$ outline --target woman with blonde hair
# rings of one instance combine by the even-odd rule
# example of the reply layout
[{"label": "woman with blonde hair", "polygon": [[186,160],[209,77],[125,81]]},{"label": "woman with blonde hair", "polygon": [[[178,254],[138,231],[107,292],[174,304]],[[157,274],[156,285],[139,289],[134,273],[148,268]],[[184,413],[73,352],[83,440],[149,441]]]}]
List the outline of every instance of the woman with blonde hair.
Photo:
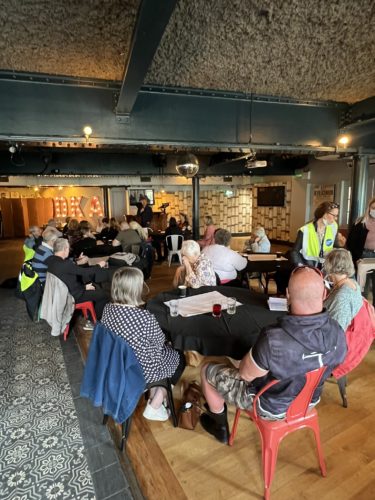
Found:
[{"label": "woman with blonde hair", "polygon": [[204,235],[202,239],[198,240],[198,243],[202,249],[207,246],[214,244],[214,236],[216,228],[215,227],[213,220],[211,216],[206,216],[205,219],[205,231]]},{"label": "woman with blonde hair", "polygon": [[197,242],[193,240],[187,240],[182,243],[181,252],[183,265],[177,268],[173,282],[174,287],[181,285],[185,285],[192,288],[199,288],[203,286],[216,286],[216,277],[212,262],[209,259],[205,254],[200,252],[200,248]]},{"label": "woman with blonde hair", "polygon": [[129,227],[137,232],[140,237],[142,241],[146,241],[148,237],[148,232],[147,228],[142,228],[142,227],[139,223],[135,221],[131,221],[129,224]]},{"label": "woman with blonde hair", "polygon": [[[132,349],[142,369],[146,383],[157,382],[170,376],[171,382],[174,386],[182,374],[185,367],[185,360],[184,355],[167,344],[165,336],[153,314],[139,307],[143,304],[142,296],[144,281],[142,272],[138,269],[129,267],[123,267],[114,272],[111,289],[111,302],[105,306],[101,322],[114,333],[124,338]],[[166,390],[162,387],[156,387],[150,390],[150,399],[143,414],[146,419],[164,421],[168,419],[168,413],[163,403],[166,396]]]}]

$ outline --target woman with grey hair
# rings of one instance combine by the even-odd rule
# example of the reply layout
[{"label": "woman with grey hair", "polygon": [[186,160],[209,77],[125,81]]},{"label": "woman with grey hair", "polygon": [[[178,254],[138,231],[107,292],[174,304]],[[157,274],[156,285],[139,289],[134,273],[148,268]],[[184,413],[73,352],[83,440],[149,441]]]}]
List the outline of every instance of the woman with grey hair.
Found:
[{"label": "woman with grey hair", "polygon": [[237,277],[237,272],[245,269],[247,265],[247,259],[231,249],[229,247],[232,235],[227,229],[218,229],[214,236],[215,244],[209,246],[204,248],[203,253],[211,260],[215,272],[219,276],[221,284],[228,284],[232,286],[241,286],[241,281],[236,279]]},{"label": "woman with grey hair", "polygon": [[183,265],[178,267],[173,282],[174,287],[184,284],[185,285],[192,288],[199,288],[203,286],[216,286],[216,278],[214,269],[212,263],[200,250],[199,244],[193,240],[187,240],[182,243],[181,252]]},{"label": "woman with grey hair", "polygon": [[254,234],[254,239],[252,245],[251,243],[251,248],[252,252],[259,253],[269,253],[270,251],[271,245],[264,228],[260,226],[258,226],[255,230],[253,234]]},{"label": "woman with grey hair", "polygon": [[355,271],[350,252],[342,248],[332,250],[326,257],[323,269],[325,275],[332,286],[331,290],[328,296],[324,301],[324,305],[330,314],[340,325],[344,331],[345,331],[361,308],[363,303],[360,287],[353,277]]},{"label": "woman with grey hair", "polygon": [[[111,302],[105,306],[101,322],[114,333],[124,338],[132,349],[142,369],[146,383],[157,382],[170,376],[171,382],[174,386],[181,376],[185,366],[185,360],[184,355],[167,344],[165,336],[153,314],[139,307],[143,304],[142,296],[144,281],[142,272],[137,268],[122,267],[115,272],[112,279],[111,294]],[[165,421],[169,418],[168,413],[163,403],[167,393],[163,387],[156,387],[150,390],[150,399],[143,414],[145,418],[152,420]]]}]

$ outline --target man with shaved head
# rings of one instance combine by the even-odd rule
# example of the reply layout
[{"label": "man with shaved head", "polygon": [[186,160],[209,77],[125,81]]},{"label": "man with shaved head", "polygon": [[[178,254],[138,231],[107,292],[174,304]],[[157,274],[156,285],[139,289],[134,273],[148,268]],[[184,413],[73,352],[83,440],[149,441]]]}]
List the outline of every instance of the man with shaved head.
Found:
[{"label": "man with shaved head", "polygon": [[344,360],[346,353],[345,334],[337,322],[331,318],[323,308],[323,300],[326,294],[322,276],[319,270],[307,267],[298,267],[292,274],[288,286],[287,295],[291,313],[278,319],[277,324],[264,328],[250,351],[241,361],[238,369],[216,364],[207,364],[202,367],[202,388],[207,401],[207,412],[201,416],[201,423],[204,429],[222,443],[227,443],[229,436],[226,402],[242,409],[252,409],[254,395],[272,379],[277,379],[282,381],[268,390],[258,400],[258,415],[262,418],[271,420],[284,419],[289,406],[299,393],[305,384],[305,374],[322,366],[327,367],[312,399],[312,406],[319,402],[324,380],[329,377],[334,367],[338,365]]}]

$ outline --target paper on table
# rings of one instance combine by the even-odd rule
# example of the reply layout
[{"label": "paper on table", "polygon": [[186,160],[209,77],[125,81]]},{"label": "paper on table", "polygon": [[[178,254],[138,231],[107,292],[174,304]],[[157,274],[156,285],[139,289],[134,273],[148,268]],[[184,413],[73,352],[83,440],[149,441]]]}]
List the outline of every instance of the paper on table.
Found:
[{"label": "paper on table", "polygon": [[[216,291],[206,293],[184,298],[178,300],[178,311],[180,316],[186,317],[212,312],[212,306],[216,301],[222,304],[222,310],[227,309],[227,297]],[[168,302],[164,302],[165,305],[170,306],[170,301],[166,301]],[[243,304],[237,301],[236,306],[242,305]]]},{"label": "paper on table", "polygon": [[270,297],[268,300],[269,309],[273,311],[288,311],[287,298]]}]

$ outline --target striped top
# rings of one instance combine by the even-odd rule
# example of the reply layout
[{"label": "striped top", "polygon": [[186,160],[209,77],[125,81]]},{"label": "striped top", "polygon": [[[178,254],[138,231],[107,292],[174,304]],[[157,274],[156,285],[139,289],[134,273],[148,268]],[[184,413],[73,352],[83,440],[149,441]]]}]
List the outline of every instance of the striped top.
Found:
[{"label": "striped top", "polygon": [[53,255],[53,249],[47,243],[43,242],[40,246],[36,248],[34,256],[32,262],[32,266],[33,270],[37,273],[41,282],[45,283],[46,279],[47,267],[48,267],[45,261],[49,257]]}]

